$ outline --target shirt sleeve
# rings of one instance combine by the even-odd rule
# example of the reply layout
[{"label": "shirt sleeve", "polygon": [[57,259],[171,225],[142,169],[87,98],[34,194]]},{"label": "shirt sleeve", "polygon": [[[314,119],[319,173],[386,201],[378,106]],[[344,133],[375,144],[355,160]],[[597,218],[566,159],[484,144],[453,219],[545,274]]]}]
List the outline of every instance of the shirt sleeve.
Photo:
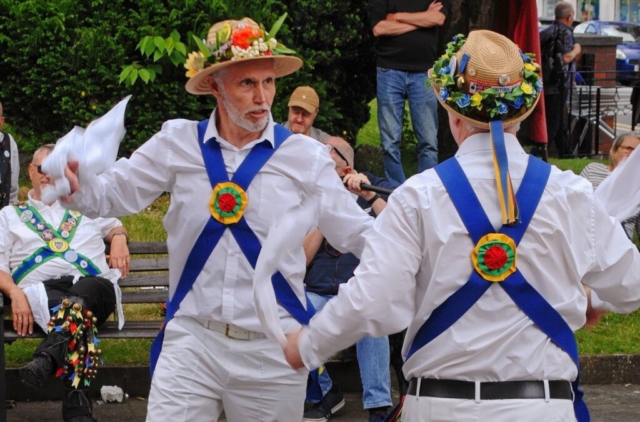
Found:
[{"label": "shirt sleeve", "polygon": [[115,228],[123,226],[121,220],[114,218],[98,218],[94,221],[100,226],[101,234],[102,238],[106,238],[110,231]]},{"label": "shirt sleeve", "polygon": [[319,170],[310,172],[311,178],[309,180],[311,192],[319,199],[318,227],[330,244],[343,253],[350,252],[359,257],[362,253],[365,237],[373,223],[373,218],[363,211],[342,183],[335,170],[335,163],[323,147],[316,149],[314,168]]},{"label": "shirt sleeve", "polygon": [[592,215],[593,244],[591,250],[593,265],[585,275],[582,283],[592,288],[596,293],[598,298],[606,303],[599,303],[599,299],[593,301],[593,306],[599,308],[620,313],[628,313],[640,307],[640,255],[636,246],[630,241],[621,225],[613,218],[609,216],[604,207],[597,199],[593,196]]},{"label": "shirt sleeve", "polygon": [[381,21],[386,19],[386,15],[390,12],[387,7],[387,0],[370,0],[368,7],[368,17],[370,22],[371,30]]},{"label": "shirt sleeve", "polygon": [[75,209],[91,218],[104,217],[113,217],[134,214],[144,209],[163,193],[171,190],[170,157],[172,153],[173,139],[181,139],[185,137],[177,132],[188,130],[184,125],[174,124],[170,126],[168,122],[163,125],[163,129],[133,153],[130,159],[123,158],[117,161],[112,168],[97,176],[84,176],[80,190],[73,194],[74,202],[62,204],[66,207]]},{"label": "shirt sleeve", "polygon": [[309,369],[317,367],[334,352],[353,344],[366,335],[376,337],[400,331],[408,326],[414,316],[416,307],[415,295],[416,289],[416,279],[423,257],[422,241],[418,229],[415,210],[406,205],[407,197],[403,192],[396,192],[391,197],[384,213],[379,216],[367,240],[361,263],[348,283],[341,285],[337,296],[331,300],[327,304],[312,320],[307,329],[303,330],[299,342],[300,352],[304,363]]},{"label": "shirt sleeve", "polygon": [[11,177],[10,200],[11,203],[15,203],[18,201],[19,183],[20,165],[19,158],[19,154],[17,145],[15,141],[11,135],[7,134],[9,137],[10,142],[11,158],[10,167],[11,165]]},{"label": "shirt sleeve", "polygon": [[[7,211],[3,211],[5,212],[0,212],[0,270],[10,275],[11,274],[10,265],[10,258],[12,246],[10,226],[10,221],[7,215]],[[5,207],[5,210],[12,208],[10,207]]]}]

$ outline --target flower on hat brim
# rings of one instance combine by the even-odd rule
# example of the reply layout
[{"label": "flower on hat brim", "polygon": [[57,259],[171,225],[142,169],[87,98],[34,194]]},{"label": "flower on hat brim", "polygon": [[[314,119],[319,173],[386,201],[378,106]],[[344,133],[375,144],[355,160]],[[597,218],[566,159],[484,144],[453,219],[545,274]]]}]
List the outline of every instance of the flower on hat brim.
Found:
[{"label": "flower on hat brim", "polygon": [[[458,113],[482,121],[487,121],[495,119],[507,119],[522,112],[523,105],[527,110],[534,105],[542,90],[542,82],[538,73],[540,69],[539,65],[534,61],[536,55],[529,53],[521,53],[523,64],[520,83],[508,88],[511,90],[490,88],[475,92],[467,92],[455,83],[461,76],[459,68],[450,69],[452,58],[458,53],[467,40],[463,34],[458,34],[447,44],[445,53],[437,59],[427,81],[427,85],[433,85],[439,91],[441,100]],[[447,73],[449,69],[454,72],[453,78]],[[446,99],[441,97],[443,92],[447,93]]]},{"label": "flower on hat brim", "polygon": [[286,12],[276,21],[268,33],[263,26],[256,27],[242,20],[234,29],[227,23],[223,24],[215,33],[213,38],[206,41],[200,39],[194,35],[193,37],[198,47],[198,51],[190,53],[185,65],[187,69],[186,77],[192,78],[210,66],[229,61],[281,55],[292,55],[296,52],[286,47],[275,38],[287,16]]}]

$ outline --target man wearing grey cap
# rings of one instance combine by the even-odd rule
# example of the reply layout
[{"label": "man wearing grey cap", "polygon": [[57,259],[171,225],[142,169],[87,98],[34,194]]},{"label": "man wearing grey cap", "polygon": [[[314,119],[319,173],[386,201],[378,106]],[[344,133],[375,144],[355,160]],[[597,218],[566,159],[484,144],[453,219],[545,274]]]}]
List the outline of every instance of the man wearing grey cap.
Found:
[{"label": "man wearing grey cap", "polygon": [[331,136],[323,131],[312,126],[319,110],[319,98],[316,92],[312,87],[306,86],[300,86],[293,91],[288,104],[289,110],[287,122],[282,125],[296,134],[303,134],[324,143],[324,141]]}]

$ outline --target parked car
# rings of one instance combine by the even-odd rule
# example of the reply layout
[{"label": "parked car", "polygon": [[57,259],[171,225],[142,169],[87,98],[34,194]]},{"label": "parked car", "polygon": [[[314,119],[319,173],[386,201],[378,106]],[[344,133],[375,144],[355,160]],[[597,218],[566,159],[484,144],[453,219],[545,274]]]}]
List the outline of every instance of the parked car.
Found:
[{"label": "parked car", "polygon": [[637,78],[640,61],[640,25],[635,23],[623,22],[587,21],[577,26],[574,30],[574,34],[594,34],[621,37],[624,44],[618,44],[616,52],[616,61],[617,79],[624,84],[628,84]]}]

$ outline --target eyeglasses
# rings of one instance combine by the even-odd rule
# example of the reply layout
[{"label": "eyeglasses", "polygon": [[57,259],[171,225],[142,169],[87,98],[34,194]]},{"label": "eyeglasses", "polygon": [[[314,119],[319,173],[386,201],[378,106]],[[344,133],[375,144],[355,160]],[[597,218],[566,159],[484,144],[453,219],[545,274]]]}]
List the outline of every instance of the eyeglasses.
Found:
[{"label": "eyeglasses", "polygon": [[329,154],[332,150],[335,151],[338,156],[348,165],[350,165],[349,161],[346,158],[337,148],[332,145],[328,144],[325,144],[329,152]]},{"label": "eyeglasses", "polygon": [[37,166],[33,164],[30,165],[32,165],[36,168],[37,172],[42,175],[46,175],[45,174],[42,170],[42,166],[41,165],[37,165]]},{"label": "eyeglasses", "polygon": [[632,153],[635,149],[635,147],[633,147],[626,145],[622,145],[618,148],[625,152]]}]

